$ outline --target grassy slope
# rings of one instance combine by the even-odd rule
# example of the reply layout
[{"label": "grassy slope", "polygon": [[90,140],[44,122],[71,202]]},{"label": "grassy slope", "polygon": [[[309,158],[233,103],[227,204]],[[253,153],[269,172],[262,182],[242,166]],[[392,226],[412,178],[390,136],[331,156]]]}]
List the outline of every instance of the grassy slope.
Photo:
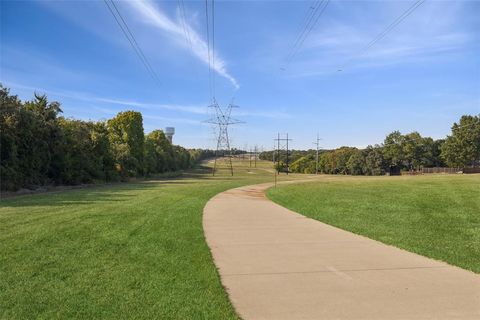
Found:
[{"label": "grassy slope", "polygon": [[480,175],[447,175],[443,176],[386,177],[325,177],[322,182],[283,186],[268,191],[269,197],[276,202],[297,212],[329,224],[414,252],[480,273]]},{"label": "grassy slope", "polygon": [[21,197],[0,201],[0,318],[136,318],[189,319],[233,319],[237,317],[224,292],[203,236],[202,221],[203,208],[208,199],[222,191],[236,186],[272,180],[271,174],[262,169],[249,174],[243,169],[232,179],[226,175],[212,178],[207,174],[199,174],[194,177],[66,191],[57,193]]}]

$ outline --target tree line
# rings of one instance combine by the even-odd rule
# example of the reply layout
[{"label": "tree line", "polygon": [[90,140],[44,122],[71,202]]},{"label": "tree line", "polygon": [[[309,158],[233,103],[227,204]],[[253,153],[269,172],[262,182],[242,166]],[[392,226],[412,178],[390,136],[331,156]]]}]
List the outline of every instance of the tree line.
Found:
[{"label": "tree line", "polygon": [[[414,171],[430,167],[449,167],[460,168],[480,166],[480,116],[463,115],[459,122],[453,124],[451,134],[444,139],[435,140],[429,137],[423,137],[417,132],[405,134],[395,131],[386,136],[382,144],[370,145],[364,149],[345,146],[334,150],[320,150],[319,155],[318,168],[319,172],[329,174],[378,175],[389,173],[398,173],[403,170]],[[316,150],[300,151],[294,150],[289,153],[289,171],[299,173],[315,173],[317,168],[316,155]],[[275,157],[280,171],[286,171],[286,150],[280,152],[272,151],[261,153],[260,158],[266,160],[271,160]]]},{"label": "tree line", "polygon": [[143,177],[190,168],[201,159],[212,156],[212,152],[208,150],[194,149],[188,150],[179,146],[172,145],[161,130],[155,130],[145,136],[144,132],[141,112],[125,111],[106,121],[87,121],[71,119],[63,117],[60,102],[49,102],[46,96],[36,94],[31,101],[21,101],[16,95],[11,95],[8,89],[0,85],[0,156],[1,190],[14,190],[50,184],[61,185],[72,185],[86,183],[124,181],[134,177]]}]

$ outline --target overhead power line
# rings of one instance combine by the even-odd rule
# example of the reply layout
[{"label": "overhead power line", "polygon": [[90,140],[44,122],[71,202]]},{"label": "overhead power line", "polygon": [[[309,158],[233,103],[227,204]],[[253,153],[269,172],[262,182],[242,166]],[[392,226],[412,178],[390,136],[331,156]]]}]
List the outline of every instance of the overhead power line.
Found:
[{"label": "overhead power line", "polygon": [[348,61],[338,68],[338,72],[344,70],[353,60],[362,56],[371,48],[377,43],[384,38],[389,33],[399,24],[404,20],[411,14],[427,0],[418,0],[414,3],[406,10],[392,22],[383,30],[378,34],[368,43],[361,49],[356,57],[351,57]]},{"label": "overhead power line", "polygon": [[311,32],[318,22],[329,3],[329,0],[319,0],[314,2],[310,9],[307,13],[302,23],[303,27],[300,28],[300,31],[293,44],[287,57],[287,64],[291,62],[301,48],[303,44]]},{"label": "overhead power line", "polygon": [[[299,27],[298,34],[299,35],[305,30],[305,25],[307,25],[309,20],[310,20],[313,15],[314,11],[321,0],[315,0],[317,1],[313,1],[311,5],[308,8],[304,18],[302,22]],[[294,45],[295,47],[300,37],[298,36],[297,37],[292,47],[292,50]]]},{"label": "overhead power line", "polygon": [[287,56],[287,60],[288,62],[290,58],[295,50],[297,46],[307,29],[315,13],[319,6],[319,4],[323,2],[323,0],[317,0],[312,3],[309,7],[305,16],[301,24],[297,35],[289,52]]},{"label": "overhead power line", "polygon": [[120,28],[123,33],[129,42],[136,54],[144,66],[148,73],[156,83],[160,86],[162,85],[160,80],[147,58],[143,52],[136,39],[129,27],[126,21],[123,17],[118,8],[115,4],[113,0],[104,0],[104,2]]},{"label": "overhead power line", "polygon": [[212,2],[212,58],[213,72],[212,76],[213,88],[213,98],[215,99],[215,74],[215,0],[211,0]]},{"label": "overhead power line", "polygon": [[177,4],[180,11],[182,23],[182,25],[186,41],[193,53],[193,47],[190,35],[190,33],[187,27],[187,24],[186,19],[187,21],[185,10],[184,1],[182,0],[177,0]]},{"label": "overhead power line", "polygon": [[316,25],[319,19],[322,15],[327,6],[328,6],[329,0],[324,1],[325,0],[320,1],[313,14],[309,22],[305,27],[304,31],[301,35],[301,38],[300,38],[295,50],[290,58],[291,60],[296,55],[302,46],[305,40],[311,32]]},{"label": "overhead power line", "polygon": [[214,103],[215,97],[214,90],[213,92],[212,69],[212,62],[210,44],[210,27],[209,29],[210,21],[208,11],[209,11],[208,0],[205,0],[205,9],[206,21],[207,41],[208,60],[209,76],[209,87],[211,99],[212,103]]}]

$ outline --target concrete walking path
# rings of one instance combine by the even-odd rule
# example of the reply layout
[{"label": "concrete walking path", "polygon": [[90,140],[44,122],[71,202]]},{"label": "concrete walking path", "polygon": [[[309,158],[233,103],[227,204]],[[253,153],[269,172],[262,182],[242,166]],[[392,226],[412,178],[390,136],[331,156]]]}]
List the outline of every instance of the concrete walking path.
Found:
[{"label": "concrete walking path", "polygon": [[233,189],[217,195],[208,202],[204,210],[204,229],[206,238],[223,283],[236,310],[243,319],[410,319],[480,319],[480,275],[359,236],[305,217],[269,201],[263,193],[271,184],[264,184]]}]

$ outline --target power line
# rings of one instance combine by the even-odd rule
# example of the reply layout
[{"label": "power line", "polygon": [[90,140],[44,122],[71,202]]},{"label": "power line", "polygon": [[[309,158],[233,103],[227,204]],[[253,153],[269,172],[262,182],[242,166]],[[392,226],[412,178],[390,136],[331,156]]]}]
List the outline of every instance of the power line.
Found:
[{"label": "power line", "polygon": [[388,25],[386,29],[379,34],[368,44],[364,50],[367,50],[377,43],[379,41],[385,37],[390,31],[400,23],[414,11],[427,0],[420,0],[418,1],[417,1],[410,7],[400,16],[396,19],[389,25]]},{"label": "power line", "polygon": [[[309,21],[311,18],[314,12],[314,11],[318,4],[321,0],[317,0],[312,2],[312,5],[309,6],[307,11],[298,31],[298,33],[299,35],[303,33],[306,27],[304,26],[308,25]],[[294,46],[295,46],[300,38],[298,35],[292,47],[292,50]]]},{"label": "power line", "polygon": [[137,55],[149,74],[156,83],[160,86],[162,85],[157,74],[155,72],[142,50],[135,38],[128,25],[126,21],[121,14],[119,10],[115,4],[113,0],[110,0],[110,5],[108,0],[104,0],[104,2],[125,36],[134,50]]},{"label": "power line", "polygon": [[212,82],[212,68],[211,63],[210,42],[210,34],[209,25],[210,23],[208,13],[208,0],[205,0],[205,9],[206,21],[207,41],[208,60],[209,74],[209,86],[212,103],[214,102],[214,98]]},{"label": "power line", "polygon": [[[184,0],[177,0],[177,6],[179,10],[181,15],[182,25],[183,30],[187,45],[189,46],[192,54],[195,54],[195,49],[194,51],[193,45],[190,26],[187,22],[187,16],[185,8]],[[195,76],[198,82],[199,80],[200,82],[198,70],[196,68],[195,70]]]},{"label": "power line", "polygon": [[303,44],[311,32],[318,22],[329,3],[329,0],[320,0],[322,1],[317,1],[312,12],[309,17],[304,20],[307,20],[304,27],[297,38],[292,47],[292,49],[287,57],[287,65],[294,58],[301,48]]},{"label": "power line", "polygon": [[211,0],[212,2],[212,57],[213,71],[212,75],[213,89],[212,87],[213,95],[214,100],[215,98],[215,52],[215,0]]},{"label": "power line", "polygon": [[361,49],[357,57],[351,57],[348,61],[338,68],[338,71],[343,71],[354,59],[362,56],[372,47],[386,36],[391,31],[419,7],[427,0],[419,0],[414,3],[391,23],[381,32],[378,34],[368,43]]},{"label": "power line", "polygon": [[187,25],[186,20],[186,15],[185,11],[184,2],[183,0],[177,0],[177,5],[180,11],[182,19],[182,24],[185,37],[187,43],[190,47],[193,53],[193,47],[191,39],[190,34],[186,26]]},{"label": "power line", "polygon": [[306,14],[300,26],[300,28],[297,36],[287,56],[287,62],[293,53],[297,46],[300,40],[307,29],[316,11],[319,7],[319,4],[324,1],[322,0],[318,0],[314,2],[312,6],[309,6],[309,9]]},{"label": "power line", "polygon": [[326,8],[328,6],[329,0],[326,0],[325,5],[321,5],[325,2],[322,0],[318,6],[315,12],[315,13],[319,12],[316,17],[312,24],[311,23],[309,28],[304,35],[293,54],[290,60],[297,54],[304,42],[311,32],[316,25]]}]

